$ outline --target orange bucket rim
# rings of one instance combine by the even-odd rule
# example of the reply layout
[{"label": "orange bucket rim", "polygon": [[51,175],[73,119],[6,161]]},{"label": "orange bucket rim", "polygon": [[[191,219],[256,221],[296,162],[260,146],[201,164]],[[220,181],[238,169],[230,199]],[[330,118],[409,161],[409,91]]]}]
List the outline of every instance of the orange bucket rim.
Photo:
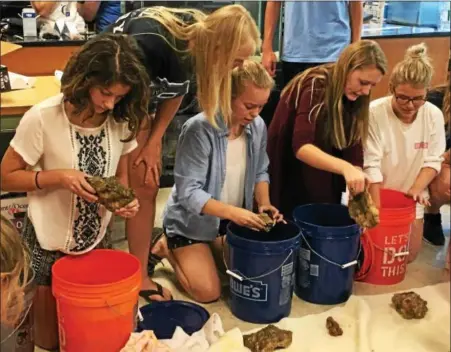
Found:
[{"label": "orange bucket rim", "polygon": [[54,264],[52,268],[52,282],[57,281],[58,283],[65,284],[72,286],[76,286],[82,288],[89,288],[87,287],[96,288],[105,288],[110,286],[113,284],[121,284],[132,280],[138,273],[139,277],[141,274],[141,266],[139,260],[134,256],[129,253],[122,251],[111,249],[98,249],[94,251],[100,251],[106,253],[105,252],[126,254],[126,258],[127,257],[134,260],[138,265],[137,270],[127,277],[123,279],[109,283],[101,284],[80,284],[71,282],[61,278],[54,274],[54,269],[60,260],[65,260],[68,256],[63,257]]},{"label": "orange bucket rim", "polygon": [[399,211],[403,210],[412,209],[410,208],[415,209],[416,205],[416,202],[411,198],[410,198],[404,193],[400,191],[388,188],[384,188],[386,189],[381,189],[381,194],[383,193],[387,193],[398,194],[398,195],[403,197],[408,200],[411,204],[403,207],[397,207],[381,208],[381,210]]}]

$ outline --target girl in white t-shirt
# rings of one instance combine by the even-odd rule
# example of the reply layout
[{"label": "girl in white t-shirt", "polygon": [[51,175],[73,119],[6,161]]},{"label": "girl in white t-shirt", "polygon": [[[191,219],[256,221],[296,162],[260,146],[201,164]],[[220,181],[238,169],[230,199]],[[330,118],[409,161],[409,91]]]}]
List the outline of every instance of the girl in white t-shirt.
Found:
[{"label": "girl in white t-shirt", "polygon": [[[135,138],[142,121],[146,118],[150,93],[148,76],[139,58],[140,51],[131,39],[123,35],[102,34],[87,43],[70,58],[63,75],[61,93],[34,106],[23,116],[1,164],[2,190],[13,192],[28,192],[29,206],[23,236],[32,254],[32,263],[38,287],[34,306],[35,328],[35,343],[44,349],[53,350],[58,346],[58,337],[55,302],[51,292],[51,268],[55,261],[65,255],[79,255],[100,247],[108,246],[105,235],[112,213],[98,203],[94,190],[86,181],[87,176],[117,176],[121,183],[128,186],[127,162],[128,155],[137,145]],[[128,219],[137,214],[139,203],[135,200],[115,213]]]},{"label": "girl in white t-shirt", "polygon": [[404,60],[396,65],[390,77],[390,88],[392,95],[373,101],[370,106],[370,117],[369,136],[364,153],[364,170],[371,180],[370,191],[376,204],[380,204],[379,189],[384,188],[398,190],[413,198],[417,203],[417,209],[416,220],[413,225],[409,245],[409,261],[413,261],[422,247],[424,207],[429,205],[428,186],[441,170],[442,156],[445,150],[445,143],[444,118],[442,112],[434,105],[426,101],[426,95],[433,73],[433,68],[427,55],[427,47],[423,44],[419,44],[408,49]]}]

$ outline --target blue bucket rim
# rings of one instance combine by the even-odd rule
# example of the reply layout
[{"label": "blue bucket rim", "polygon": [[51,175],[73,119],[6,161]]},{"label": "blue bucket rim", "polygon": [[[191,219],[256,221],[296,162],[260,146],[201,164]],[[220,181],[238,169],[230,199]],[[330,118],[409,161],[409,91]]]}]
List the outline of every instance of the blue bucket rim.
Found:
[{"label": "blue bucket rim", "polygon": [[295,214],[298,209],[310,206],[325,206],[323,205],[331,206],[339,208],[346,208],[347,210],[347,207],[341,204],[321,203],[308,203],[310,204],[306,204],[298,206],[293,210],[292,215],[293,218],[296,223],[302,223],[300,224],[306,225],[310,228],[314,228],[319,229],[325,231],[333,229],[338,229],[341,231],[349,230],[358,228],[360,233],[360,226],[357,224],[355,222],[351,217],[349,217],[353,224],[344,226],[324,226],[315,224],[310,222],[299,220],[298,221],[295,215]]},{"label": "blue bucket rim", "polygon": [[[139,308],[144,320],[147,315],[152,313],[153,310],[164,311],[168,309],[174,309],[178,310],[180,309],[185,310],[187,309],[191,311],[191,314],[196,314],[202,320],[204,320],[204,325],[209,320],[211,316],[208,310],[204,307],[196,303],[180,300],[174,300],[170,301],[165,301],[153,302],[145,305]],[[143,331],[138,325],[136,331]],[[186,333],[186,327],[181,327]],[[164,331],[167,327],[165,325]],[[194,332],[188,331],[192,334]],[[180,312],[176,313],[180,315]],[[143,321],[143,327],[145,324]],[[189,327],[190,330],[193,327]]]},{"label": "blue bucket rim", "polygon": [[294,242],[296,242],[296,238],[300,239],[302,229],[301,229],[299,225],[292,221],[286,219],[284,220],[288,223],[286,225],[291,224],[289,225],[294,225],[298,231],[296,235],[295,235],[291,238],[283,240],[268,241],[262,242],[261,241],[244,238],[238,235],[229,229],[233,226],[239,227],[243,227],[230,221],[227,225],[227,236],[231,235],[238,238],[243,239],[251,243],[259,243],[259,244],[263,243],[271,245],[272,244],[277,244],[281,245],[282,244],[286,244]]}]

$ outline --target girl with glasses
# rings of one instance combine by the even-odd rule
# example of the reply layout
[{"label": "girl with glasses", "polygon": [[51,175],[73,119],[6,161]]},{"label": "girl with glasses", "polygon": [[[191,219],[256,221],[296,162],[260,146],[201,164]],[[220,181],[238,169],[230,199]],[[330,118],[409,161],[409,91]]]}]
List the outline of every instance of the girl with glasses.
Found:
[{"label": "girl with glasses", "polygon": [[428,187],[440,171],[445,148],[444,114],[434,105],[426,101],[426,97],[433,73],[433,67],[427,54],[427,47],[423,44],[410,47],[407,51],[404,60],[397,64],[394,68],[390,78],[390,87],[391,95],[373,101],[370,105],[370,113],[369,136],[364,153],[364,170],[372,182],[370,186],[370,192],[377,205],[380,205],[380,188],[386,188],[400,191],[413,198],[417,203],[416,220],[413,225],[410,240],[410,249],[409,262],[415,259],[421,247],[423,235],[423,228],[424,206],[430,206]]}]

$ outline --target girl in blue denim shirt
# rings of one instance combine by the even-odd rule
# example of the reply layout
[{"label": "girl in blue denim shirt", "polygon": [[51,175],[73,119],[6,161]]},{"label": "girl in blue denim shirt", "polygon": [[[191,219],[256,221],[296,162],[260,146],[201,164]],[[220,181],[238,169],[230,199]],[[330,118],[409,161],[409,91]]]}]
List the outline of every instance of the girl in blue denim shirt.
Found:
[{"label": "girl in blue denim shirt", "polygon": [[201,113],[188,120],[183,127],[178,143],[174,173],[175,183],[164,213],[164,221],[165,235],[154,241],[151,257],[153,267],[163,258],[167,258],[175,270],[177,278],[185,290],[194,300],[205,303],[217,300],[222,292],[214,258],[215,249],[222,250],[222,238],[228,221],[257,230],[263,229],[265,224],[258,215],[252,212],[255,199],[259,212],[270,212],[276,221],[282,221],[283,217],[271,203],[269,197],[268,157],[266,153],[267,133],[265,124],[259,113],[267,101],[274,82],[262,65],[247,60],[242,67],[235,68],[232,74],[232,116],[230,121],[225,121],[220,114],[210,121]]}]

